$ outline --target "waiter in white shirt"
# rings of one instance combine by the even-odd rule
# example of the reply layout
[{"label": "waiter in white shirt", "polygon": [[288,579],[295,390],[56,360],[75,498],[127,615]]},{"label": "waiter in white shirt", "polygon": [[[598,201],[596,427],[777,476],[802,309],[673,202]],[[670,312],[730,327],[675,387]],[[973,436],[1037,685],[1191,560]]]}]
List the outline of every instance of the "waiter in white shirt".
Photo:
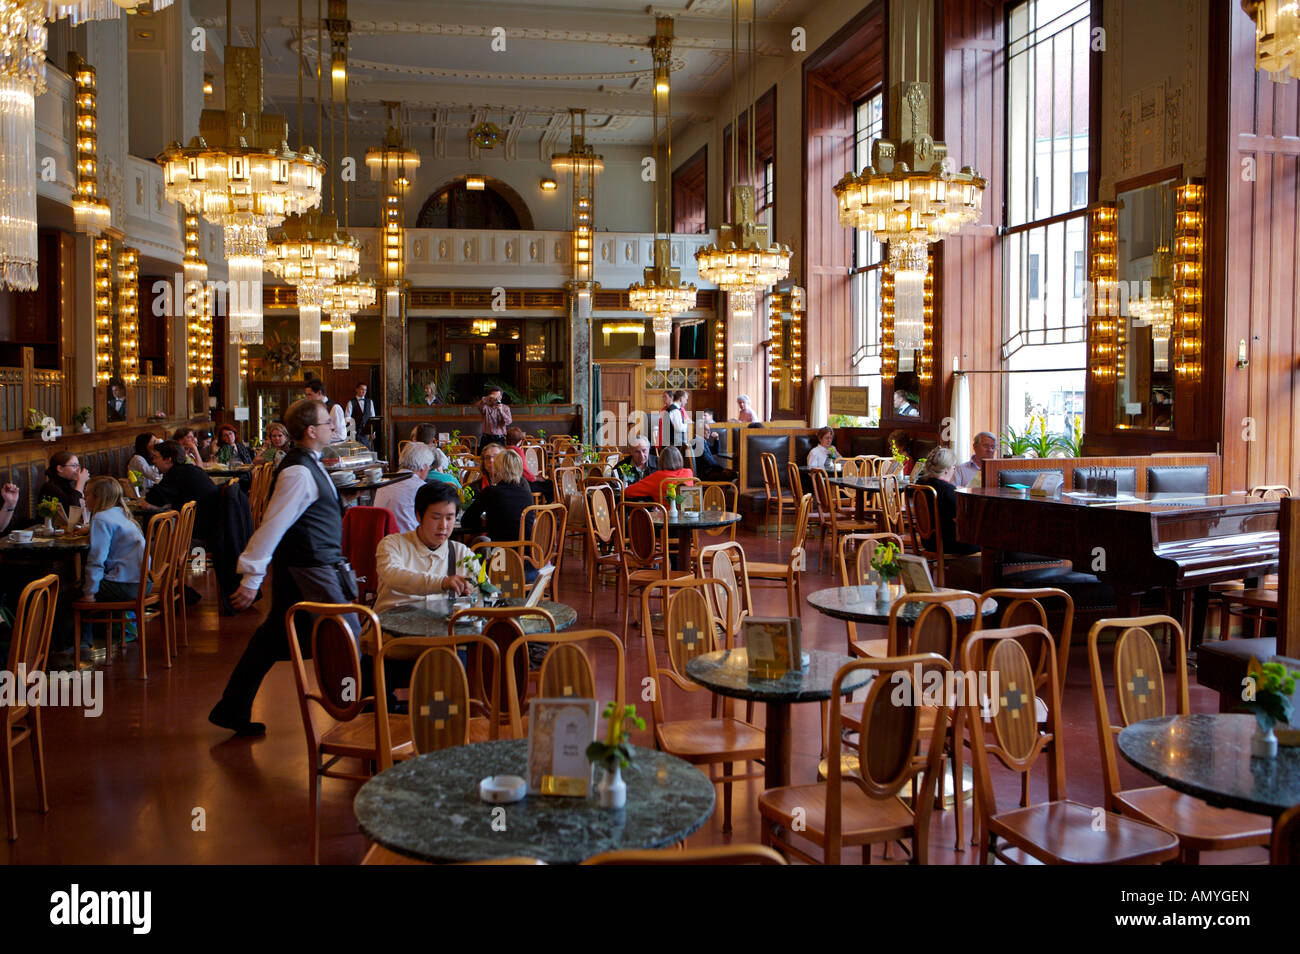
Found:
[{"label": "waiter in white shirt", "polygon": [[370,426],[377,416],[373,400],[368,398],[368,384],[361,383],[356,386],[354,398],[349,401],[347,411],[347,417],[354,421],[356,439],[360,441],[373,451],[373,435],[370,431]]},{"label": "waiter in white shirt", "polygon": [[347,440],[347,419],[343,406],[331,401],[325,394],[323,383],[319,380],[309,379],[305,385],[305,391],[306,397],[323,403],[329,411],[333,428],[333,435],[326,443],[335,443]]},{"label": "waiter in white shirt", "polygon": [[[244,575],[240,587],[230,598],[235,610],[244,610],[254,603],[269,566],[272,577],[272,605],[262,625],[254,632],[209,720],[242,736],[265,735],[265,724],[250,721],[252,704],[264,677],[277,661],[289,658],[285,616],[290,607],[301,601],[344,603],[357,599],[356,580],[342,553],[343,504],[319,457],[333,435],[332,416],[317,399],[309,398],[294,402],[285,413],[284,423],[294,443],[274,473],[265,517],[238,560],[237,570]],[[310,617],[303,614],[296,627],[301,642],[310,640]],[[356,638],[361,629],[355,614],[342,617]]]},{"label": "waiter in white shirt", "polygon": [[448,483],[439,481],[423,484],[415,496],[416,529],[383,537],[376,550],[378,586],[374,609],[376,613],[398,606],[423,603],[427,597],[438,595],[460,596],[471,591],[475,586],[464,574],[460,561],[472,553],[467,546],[448,538],[454,529],[459,502],[459,491]]}]

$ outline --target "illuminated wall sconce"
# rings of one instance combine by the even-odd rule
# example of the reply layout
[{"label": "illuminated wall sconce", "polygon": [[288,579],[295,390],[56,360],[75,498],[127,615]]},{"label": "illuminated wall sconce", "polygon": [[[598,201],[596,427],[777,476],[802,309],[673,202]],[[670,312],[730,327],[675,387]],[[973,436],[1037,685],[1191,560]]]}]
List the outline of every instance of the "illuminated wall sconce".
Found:
[{"label": "illuminated wall sconce", "polygon": [[112,243],[108,238],[97,238],[94,243],[94,283],[93,308],[95,331],[95,379],[97,385],[107,385],[112,377],[112,350],[113,342],[112,319],[113,312]]},{"label": "illuminated wall sconce", "polygon": [[539,184],[541,191],[546,192],[556,192],[559,186],[556,179],[544,177],[540,179]]},{"label": "illuminated wall sconce", "polygon": [[726,374],[727,338],[727,326],[725,308],[718,312],[715,322],[714,363],[714,374],[715,388],[721,390],[725,385]]},{"label": "illuminated wall sconce", "polygon": [[1114,380],[1123,368],[1122,334],[1119,301],[1117,249],[1117,209],[1114,203],[1099,203],[1091,210],[1089,237],[1089,285],[1090,307],[1086,308],[1089,318],[1090,370],[1098,380]]},{"label": "illuminated wall sconce", "polygon": [[205,98],[210,98],[214,92],[213,78],[212,74],[205,74],[203,82],[203,94]]},{"label": "illuminated wall sconce", "polygon": [[470,191],[484,191],[486,184],[484,177],[480,175],[467,175],[465,181],[466,189]]},{"label": "illuminated wall sconce", "polygon": [[1238,370],[1244,370],[1249,367],[1248,348],[1247,339],[1241,339],[1239,345],[1238,358],[1236,366]]},{"label": "illuminated wall sconce", "polygon": [[134,385],[139,379],[138,304],[138,253],[135,249],[127,247],[120,252],[118,258],[118,317],[119,339],[118,343],[120,376],[125,384]]},{"label": "illuminated wall sconce", "polygon": [[637,334],[639,343],[643,342],[645,331],[645,322],[634,322],[618,323],[606,322],[602,324],[601,330],[607,346],[610,342],[610,336],[616,334]]},{"label": "illuminated wall sconce", "polygon": [[1176,189],[1173,284],[1175,305],[1174,328],[1176,375],[1191,380],[1199,379],[1202,369],[1202,269],[1204,230],[1204,181],[1197,179],[1180,183]]}]

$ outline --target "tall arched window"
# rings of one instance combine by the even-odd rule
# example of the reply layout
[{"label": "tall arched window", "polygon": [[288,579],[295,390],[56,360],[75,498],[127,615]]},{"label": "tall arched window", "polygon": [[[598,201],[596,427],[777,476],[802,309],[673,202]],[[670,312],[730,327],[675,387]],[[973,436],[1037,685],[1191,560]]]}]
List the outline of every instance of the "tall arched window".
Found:
[{"label": "tall arched window", "polygon": [[519,195],[506,184],[484,176],[484,189],[469,190],[464,179],[458,179],[438,189],[422,206],[416,224],[416,228],[532,230],[533,224],[532,217]]}]

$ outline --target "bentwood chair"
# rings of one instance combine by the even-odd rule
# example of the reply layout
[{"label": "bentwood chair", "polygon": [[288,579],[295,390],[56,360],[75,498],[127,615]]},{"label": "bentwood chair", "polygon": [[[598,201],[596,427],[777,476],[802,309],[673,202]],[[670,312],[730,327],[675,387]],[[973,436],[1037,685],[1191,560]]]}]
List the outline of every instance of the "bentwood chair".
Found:
[{"label": "bentwood chair", "polygon": [[703,547],[697,558],[697,577],[717,579],[721,584],[705,589],[713,613],[728,644],[732,644],[739,636],[743,619],[753,614],[752,596],[749,584],[749,571],[743,547],[737,541]]},{"label": "bentwood chair", "polygon": [[[664,699],[670,685],[686,693],[709,691],[686,676],[686,665],[692,658],[717,650],[717,623],[709,604],[708,589],[726,584],[714,578],[678,578],[650,583],[642,594],[643,617],[649,619],[650,600],[659,593],[665,601],[664,646],[662,652],[657,650],[654,636],[646,626],[645,641],[648,677],[651,681],[651,729],[657,748],[693,764],[703,766],[721,764],[722,774],[710,776],[715,783],[723,786],[724,817],[723,832],[731,831],[732,782],[763,776],[762,770],[739,775],[732,771],[733,763],[760,760],[765,752],[765,733],[756,726],[734,717],[734,699],[723,697],[720,716],[669,721]],[[665,656],[666,668],[660,668],[659,655]]]},{"label": "bentwood chair", "polygon": [[[16,694],[8,701],[0,702],[0,726],[4,732],[3,759],[0,763],[0,793],[5,801],[9,841],[17,841],[16,791],[13,758],[14,749],[25,740],[30,741],[39,811],[44,815],[49,809],[44,763],[44,742],[39,708],[46,698],[35,694],[27,694],[20,705]],[[13,678],[45,670],[59,590],[58,576],[52,574],[40,578],[27,585],[18,598],[7,662],[7,671]],[[73,675],[74,679],[82,679],[79,668]],[[73,636],[80,642],[79,629]]]},{"label": "bentwood chair", "polygon": [[488,580],[499,589],[503,598],[525,600],[531,606],[543,598],[554,571],[552,566],[543,567],[537,574],[533,582],[528,582],[526,571],[528,557],[533,553],[532,546],[528,541],[511,541],[507,542],[487,542],[475,544],[471,549],[485,560]]},{"label": "bentwood chair", "polygon": [[1295,805],[1285,811],[1276,822],[1270,849],[1270,865],[1292,865],[1300,863],[1300,805]]},{"label": "bentwood chair", "polygon": [[[870,519],[860,521],[848,514],[841,508],[835,488],[830,485],[828,476],[824,470],[814,469],[811,473],[813,485],[819,512],[819,520],[822,530],[822,542],[824,547],[827,529],[830,531],[832,553],[838,552],[840,538],[847,534],[856,534],[876,530],[875,521]],[[835,566],[833,572],[839,569]]]},{"label": "bentwood chair", "polygon": [[800,576],[807,566],[806,550],[807,534],[812,506],[812,494],[802,494],[796,514],[793,543],[787,559],[784,563],[778,563],[755,561],[748,564],[749,577],[750,581],[770,586],[783,587],[786,591],[789,616],[798,616],[801,603]]},{"label": "bentwood chair", "polygon": [[922,484],[911,484],[905,490],[906,507],[911,517],[912,552],[925,558],[934,567],[934,583],[940,587],[945,586],[944,569],[947,561],[953,557],[944,553],[943,533],[941,528],[935,488]]},{"label": "bentwood chair", "polygon": [[521,653],[527,656],[530,644],[546,646],[547,651],[538,676],[537,698],[551,698],[598,699],[595,670],[590,657],[580,644],[607,643],[615,656],[614,702],[619,708],[624,704],[625,680],[625,656],[623,644],[611,631],[591,629],[586,630],[528,635],[517,640],[506,650],[505,663],[510,729],[513,738],[525,738],[527,733],[527,715],[523,710],[527,698],[526,687],[521,687],[517,680],[518,658]]},{"label": "bentwood chair", "polygon": [[[500,656],[497,644],[485,636],[473,634],[441,637],[401,637],[383,641],[374,659],[375,699],[388,699],[385,663],[415,655],[409,686],[407,728],[411,743],[409,751],[393,747],[394,726],[400,727],[400,717],[388,714],[384,705],[376,706],[378,763],[381,771],[392,766],[394,758],[402,758],[495,738],[500,719],[496,707],[499,698]],[[487,675],[487,684],[479,695],[472,694],[466,669],[458,654],[458,649],[474,655],[478,670]]]},{"label": "bentwood chair", "polygon": [[[1181,863],[1196,864],[1200,852],[1269,845],[1272,828],[1269,818],[1229,808],[1214,808],[1201,800],[1161,785],[1125,790],[1121,786],[1114,736],[1133,722],[1169,715],[1162,668],[1162,657],[1150,630],[1167,628],[1176,648],[1175,686],[1176,696],[1173,707],[1178,715],[1190,714],[1185,638],[1180,625],[1168,616],[1102,619],[1093,624],[1088,635],[1089,663],[1108,811],[1161,827],[1179,837]],[[1118,721],[1112,719],[1100,657],[1100,639],[1106,635],[1114,636],[1113,669]]]},{"label": "bentwood chair", "polygon": [[[553,597],[558,600],[557,584],[563,556],[563,541],[567,531],[568,509],[564,504],[553,503],[549,504],[535,504],[524,509],[521,515],[519,539],[530,543],[532,552],[527,561],[533,568],[540,569],[549,565],[554,568],[551,586]],[[525,532],[531,518],[531,532]]]},{"label": "bentwood chair", "polygon": [[125,644],[125,629],[129,614],[134,613],[140,652],[142,679],[147,679],[147,636],[155,625],[162,630],[165,667],[172,668],[171,636],[168,629],[171,619],[170,607],[172,603],[171,578],[174,566],[173,557],[180,514],[172,511],[153,515],[146,531],[146,543],[137,594],[134,600],[104,602],[79,600],[73,602],[76,662],[79,666],[82,622],[85,614],[92,624],[105,623],[106,663],[112,664],[112,634],[115,623],[123,627],[123,649]]},{"label": "bentwood chair", "polygon": [[252,521],[254,529],[259,527],[264,517],[266,508],[269,501],[272,478],[274,474],[274,465],[269,461],[260,461],[255,463],[251,472],[249,493]]},{"label": "bentwood chair", "polygon": [[589,614],[594,615],[597,592],[601,585],[601,570],[613,570],[615,577],[615,613],[623,596],[623,575],[621,569],[622,554],[615,516],[616,510],[616,498],[613,488],[607,485],[587,486],[585,495],[586,513],[585,531],[587,536],[586,565],[590,603]]},{"label": "bentwood chair", "polygon": [[[726,481],[696,481],[694,486],[700,490],[700,508],[705,511],[737,512],[739,491],[735,483]],[[725,535],[733,541],[736,535],[737,524],[733,523],[728,526],[708,529],[699,531],[703,535],[716,538]]]},{"label": "bentwood chair", "polygon": [[[963,708],[970,734],[981,832],[979,862],[987,864],[991,855],[1007,863],[1016,863],[998,844],[998,838],[1045,864],[1156,864],[1174,859],[1179,853],[1178,837],[1163,829],[1122,816],[1110,816],[1099,830],[1091,806],[1067,799],[1059,684],[1056,675],[1056,650],[1048,630],[1038,625],[1023,625],[1010,628],[973,631],[961,649],[963,674],[978,685],[999,687],[997,692],[965,693]],[[991,755],[1010,771],[1023,777],[1043,758],[1047,772],[1048,800],[1034,805],[1022,795],[1022,806],[999,808],[991,767]],[[1030,653],[1046,660],[1047,723],[1041,731],[1033,714],[1034,673]]]},{"label": "bentwood chair", "polygon": [[[841,864],[843,848],[861,847],[863,862],[869,861],[872,844],[911,839],[910,863],[927,864],[928,836],[949,711],[940,706],[926,732],[918,704],[898,705],[896,699],[903,688],[913,702],[922,698],[922,687],[914,680],[917,669],[946,674],[951,668],[947,660],[935,654],[924,653],[888,659],[851,661],[840,668],[834,680],[831,699],[831,738],[826,783],[770,788],[758,797],[762,843],[809,863]],[[847,676],[862,668],[876,671],[863,707],[856,746],[857,772],[844,772],[840,687]],[[821,857],[795,845],[796,838],[820,848]],[[912,788],[912,809],[898,796],[909,784]],[[923,775],[919,790],[914,786],[917,774]],[[919,754],[923,737],[926,741],[923,754]]]},{"label": "bentwood chair", "polygon": [[[525,635],[521,620],[526,617],[536,617],[543,621],[543,633],[556,631],[556,623],[552,614],[540,606],[517,606],[513,607],[469,607],[458,610],[448,619],[448,637],[455,636],[457,624],[473,619],[482,620],[482,634],[496,646],[498,660],[504,659],[509,648]],[[497,739],[502,728],[508,729],[510,703],[506,696],[508,682],[480,655],[470,655],[468,673],[471,694],[474,698],[496,700],[493,710],[495,714],[489,738]],[[515,659],[515,686],[526,686],[530,675],[531,661],[527,653]],[[535,638],[538,634],[529,634],[529,641],[541,642]],[[499,688],[491,690],[489,684]],[[484,741],[481,737],[472,741]]]},{"label": "bentwood chair", "polygon": [[765,532],[770,531],[770,520],[774,512],[778,520],[778,541],[782,535],[784,515],[788,512],[792,513],[798,508],[797,498],[792,495],[798,491],[793,487],[789,493],[784,492],[781,487],[780,471],[775,455],[771,453],[761,453],[760,458],[765,495]]},{"label": "bentwood chair", "polygon": [[189,501],[182,506],[176,532],[172,574],[169,581],[170,593],[168,612],[171,617],[170,633],[172,654],[176,655],[177,642],[182,642],[188,647],[187,603],[185,597],[185,581],[191,561],[191,548],[197,505],[196,501]]},{"label": "bentwood chair", "polygon": [[566,538],[561,545],[569,543],[567,538],[575,536],[582,538],[586,535],[583,523],[585,519],[585,506],[583,500],[583,477],[581,468],[561,466],[552,466],[553,499],[567,508]]},{"label": "bentwood chair", "polygon": [[788,864],[784,857],[774,850],[760,845],[733,844],[722,846],[711,846],[702,848],[651,850],[616,850],[595,855],[583,861],[581,865],[627,865],[646,866],[679,865],[689,866],[696,865],[714,866],[727,865],[762,865],[775,866]]},{"label": "bentwood chair", "polygon": [[[410,720],[404,715],[388,715],[389,741],[387,756],[379,750],[378,709],[385,708],[382,701],[376,706],[376,696],[362,696],[361,661],[358,646],[344,618],[351,614],[371,630],[382,655],[383,643],[381,626],[373,611],[363,605],[299,602],[285,613],[289,650],[307,742],[309,765],[309,806],[312,828],[312,863],[319,864],[320,826],[319,814],[320,780],[325,777],[363,781],[371,776],[371,765],[391,758],[404,758],[413,753]],[[307,641],[310,652],[312,671],[310,681],[297,631],[297,615],[300,611],[313,617]],[[335,767],[343,760],[356,760],[358,766],[350,771]]]},{"label": "bentwood chair", "polygon": [[[629,617],[634,599],[653,583],[667,579],[670,575],[689,576],[689,571],[674,571],[670,569],[670,549],[667,515],[665,508],[658,504],[624,502],[620,507],[620,519],[615,523],[622,557],[620,563],[624,603],[622,637],[625,644],[628,638]],[[651,618],[647,613],[640,621],[643,636],[648,639],[651,628]],[[660,516],[657,523],[652,517],[656,512]],[[626,536],[621,528],[627,526]]]}]

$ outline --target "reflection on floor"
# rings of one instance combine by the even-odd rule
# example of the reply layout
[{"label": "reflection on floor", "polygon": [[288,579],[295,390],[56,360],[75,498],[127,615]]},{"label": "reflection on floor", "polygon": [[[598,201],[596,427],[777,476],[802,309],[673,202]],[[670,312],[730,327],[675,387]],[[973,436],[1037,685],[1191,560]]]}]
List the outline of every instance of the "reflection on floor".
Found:
[{"label": "reflection on floor", "polygon": [[[235,739],[205,721],[243,647],[270,601],[233,619],[217,616],[211,578],[196,582],[206,598],[189,612],[189,644],[171,670],[162,667],[158,644],[152,643],[148,682],[140,680],[136,645],[106,670],[103,716],[85,719],[80,710],[47,709],[44,718],[51,813],[38,815],[30,760],[23,745],[16,752],[19,841],[0,844],[0,861],[22,864],[308,864],[311,858],[305,738],[288,663],[278,664],[263,685],[253,716],[270,727],[264,740]],[[1065,697],[1064,720],[1069,798],[1091,805],[1101,805],[1102,781],[1083,635],[1076,632]],[[357,865],[369,847],[352,814],[352,800],[360,783],[326,779],[322,784],[322,862]],[[567,556],[558,597],[579,610],[580,625],[620,629],[611,587],[597,594],[595,617],[588,617],[589,597],[579,552]],[[720,811],[689,842],[689,846],[758,841],[757,781],[736,784],[733,833],[724,836]],[[815,704],[794,707],[793,779],[799,783],[815,780],[819,753],[819,710]],[[804,607],[803,632],[806,646],[845,652],[845,625]],[[954,851],[954,816],[951,810],[937,815],[929,861],[944,864],[974,863],[974,850]],[[773,535],[738,534],[751,560],[783,559],[791,544],[788,529],[780,544]],[[628,686],[639,687],[646,671],[645,644],[634,632],[627,648]],[[670,695],[669,710],[676,715],[708,715],[707,695]],[[786,613],[784,590],[755,589],[757,611],[774,616]],[[1246,863],[1266,860],[1263,848],[1201,855],[1203,863]],[[814,545],[803,593],[832,585],[829,560],[819,566]],[[1192,709],[1216,712],[1214,694],[1197,687],[1192,677]],[[596,656],[601,698],[610,698],[611,660]],[[1123,763],[1121,777],[1126,787],[1153,783]],[[1010,804],[1018,797],[1018,783],[998,787]],[[1035,778],[1035,798],[1045,794],[1045,781]],[[963,803],[969,832],[970,801]],[[633,741],[649,745],[648,733]],[[873,635],[863,626],[859,639]]]}]

